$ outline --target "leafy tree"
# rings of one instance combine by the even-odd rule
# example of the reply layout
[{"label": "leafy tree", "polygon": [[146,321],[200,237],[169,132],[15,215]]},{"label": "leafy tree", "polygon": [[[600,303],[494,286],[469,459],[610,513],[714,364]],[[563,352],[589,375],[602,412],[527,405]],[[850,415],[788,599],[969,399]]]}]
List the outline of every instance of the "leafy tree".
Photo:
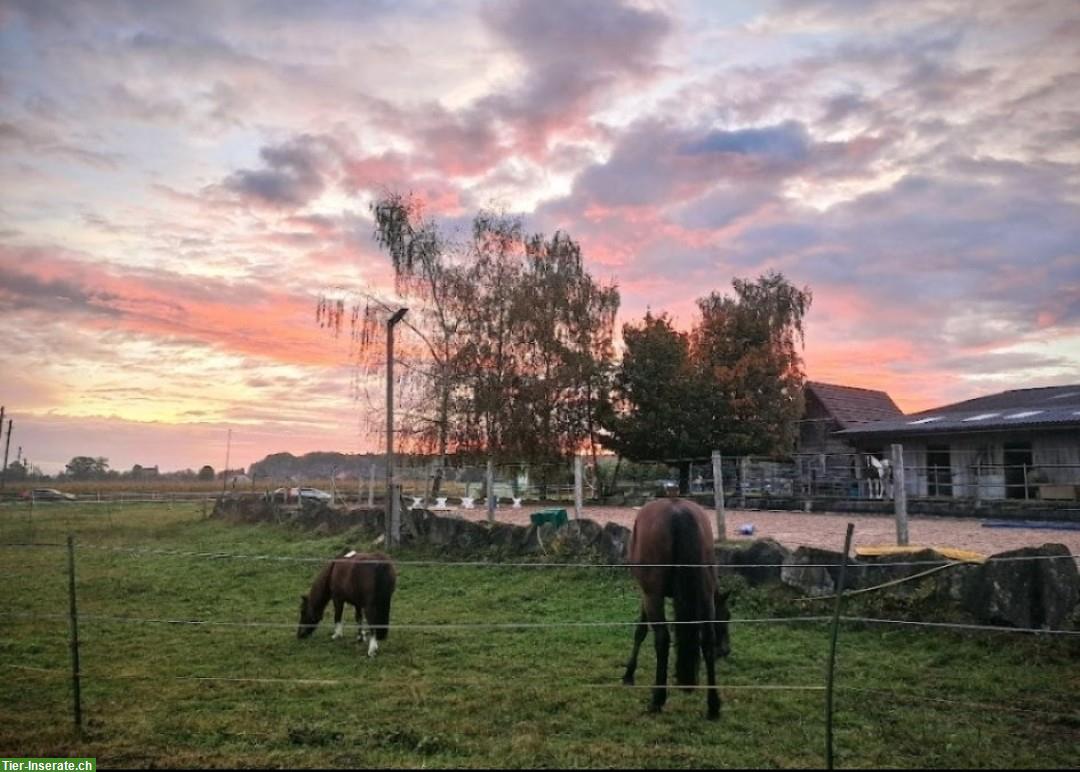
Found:
[{"label": "leafy tree", "polygon": [[803,411],[803,386],[805,379],[799,348],[804,338],[803,319],[812,301],[810,289],[793,287],[780,273],[771,272],[753,281],[734,279],[735,297],[713,293],[697,301],[702,317],[692,336],[692,347],[695,365],[704,388],[702,395],[708,407],[709,445],[731,455],[788,453],[793,445],[798,421]]},{"label": "leafy tree", "polygon": [[108,474],[108,459],[101,457],[78,456],[71,459],[66,466],[66,475],[72,479],[77,480],[104,479]]},{"label": "leafy tree", "polygon": [[734,297],[713,293],[697,301],[702,317],[688,336],[674,329],[668,317],[647,315],[641,325],[624,325],[625,354],[615,377],[611,404],[605,406],[604,426],[609,435],[605,444],[633,461],[664,460],[678,465],[681,492],[688,490],[690,460],[707,458],[713,449],[728,455],[775,454],[790,451],[803,407],[802,389],[805,378],[798,346],[803,342],[803,320],[813,298],[809,288],[796,289],[779,273],[771,272],[753,281],[734,279]]},{"label": "leafy tree", "polygon": [[21,461],[13,461],[8,466],[6,472],[6,480],[13,482],[21,482],[26,480],[29,474],[28,464]]},{"label": "leafy tree", "polygon": [[665,313],[655,317],[648,311],[640,325],[629,324],[623,325],[624,356],[615,374],[611,401],[602,413],[602,422],[608,434],[604,444],[632,461],[669,461],[680,466],[680,477],[689,477],[689,458],[701,456],[708,437],[701,392],[691,358],[690,336],[675,329],[670,318]]},{"label": "leafy tree", "polygon": [[211,481],[215,479],[215,471],[211,465],[205,465],[198,471],[197,479],[201,481]]}]

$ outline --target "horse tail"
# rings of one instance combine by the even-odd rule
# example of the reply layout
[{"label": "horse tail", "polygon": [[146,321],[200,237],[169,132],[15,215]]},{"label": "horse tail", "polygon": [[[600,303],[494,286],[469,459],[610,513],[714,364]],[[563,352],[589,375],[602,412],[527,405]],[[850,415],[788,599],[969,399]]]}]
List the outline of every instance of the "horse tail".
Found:
[{"label": "horse tail", "polygon": [[[374,633],[377,640],[382,641],[388,637],[392,597],[396,584],[396,572],[392,563],[388,560],[375,562],[375,611],[377,618],[374,622]],[[371,619],[368,624],[373,624]]]},{"label": "horse tail", "polygon": [[[678,503],[670,518],[670,528],[672,544],[672,562],[679,565],[673,571],[672,590],[676,622],[681,623],[703,620],[707,608],[705,594],[707,585],[702,574],[707,569],[700,567],[702,560],[702,541],[700,529],[693,513]],[[675,668],[677,681],[680,685],[691,686],[697,684],[700,656],[701,624],[675,624],[676,652]]]}]

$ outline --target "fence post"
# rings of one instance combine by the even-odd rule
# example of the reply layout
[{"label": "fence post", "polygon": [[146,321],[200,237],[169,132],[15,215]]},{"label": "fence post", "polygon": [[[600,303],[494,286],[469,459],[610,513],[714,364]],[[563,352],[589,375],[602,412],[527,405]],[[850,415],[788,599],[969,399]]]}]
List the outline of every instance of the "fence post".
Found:
[{"label": "fence post", "polygon": [[487,518],[489,522],[495,522],[496,499],[494,493],[494,464],[493,460],[489,458],[487,462],[486,472],[487,508]]},{"label": "fence post", "polygon": [[375,470],[374,462],[369,469],[370,476],[368,490],[368,507],[373,509],[374,505]]},{"label": "fence post", "polygon": [[580,519],[582,515],[583,503],[583,457],[578,453],[574,458],[574,513],[575,519]]},{"label": "fence post", "polygon": [[402,487],[400,483],[395,483],[391,486],[390,519],[390,537],[389,541],[391,546],[396,547],[400,546],[401,520],[401,493]]},{"label": "fence post", "polygon": [[73,704],[74,721],[77,731],[82,732],[82,720],[78,632],[74,558],[74,541],[73,536],[69,534],[67,538],[68,557],[69,593],[70,646],[72,666]]},{"label": "fence post", "polygon": [[717,540],[726,541],[726,520],[722,471],[722,456],[720,450],[714,450],[711,455],[714,485],[714,500],[717,536]]},{"label": "fence post", "polygon": [[897,545],[902,546],[908,546],[909,542],[906,487],[902,444],[895,443],[891,445],[893,476],[893,490],[897,537]]},{"label": "fence post", "polygon": [[835,658],[839,621],[846,575],[846,567],[851,544],[854,525],[849,523],[846,530],[845,541],[837,582],[828,661],[827,667],[826,700],[826,765],[829,770],[833,770],[833,693]]}]

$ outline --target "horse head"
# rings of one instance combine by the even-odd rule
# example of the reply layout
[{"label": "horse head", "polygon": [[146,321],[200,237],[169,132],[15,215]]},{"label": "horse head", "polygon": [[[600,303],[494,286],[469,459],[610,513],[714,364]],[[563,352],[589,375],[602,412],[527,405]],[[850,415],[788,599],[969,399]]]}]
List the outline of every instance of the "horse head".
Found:
[{"label": "horse head", "polygon": [[310,636],[314,632],[319,621],[312,609],[307,595],[300,596],[300,614],[299,625],[297,631],[297,638],[302,639]]}]

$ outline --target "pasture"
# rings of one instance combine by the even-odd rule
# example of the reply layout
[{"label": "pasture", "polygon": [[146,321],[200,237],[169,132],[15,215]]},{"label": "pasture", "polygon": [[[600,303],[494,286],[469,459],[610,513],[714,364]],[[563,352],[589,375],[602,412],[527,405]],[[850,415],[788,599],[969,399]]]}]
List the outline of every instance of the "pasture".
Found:
[{"label": "pasture", "polygon": [[[824,764],[824,677],[829,627],[813,621],[745,622],[814,613],[775,593],[738,587],[732,598],[731,656],[717,664],[723,705],[720,722],[705,721],[703,695],[673,691],[662,714],[646,715],[648,689],[620,687],[638,608],[636,589],[626,570],[564,567],[410,565],[408,561],[437,561],[440,555],[402,550],[389,638],[372,660],[356,642],[351,608],[346,610],[346,637],[332,642],[330,612],[311,639],[296,640],[297,606],[322,563],[341,547],[369,547],[346,535],[319,536],[271,525],[236,526],[202,518],[198,504],[103,506],[57,504],[34,509],[33,540],[56,543],[75,533],[84,734],[72,731],[66,557],[63,547],[0,547],[0,754],[7,756],[92,756],[107,766],[240,767],[816,767]],[[846,624],[840,631],[836,702],[836,762],[843,767],[1053,768],[1075,766],[1080,746],[1080,672],[1076,637]],[[30,525],[23,507],[0,508],[0,543],[25,542]],[[652,637],[641,651],[638,686],[652,684]],[[310,558],[317,562],[181,555],[169,552]],[[614,625],[512,627],[522,623],[618,623]],[[230,624],[198,625],[136,620],[207,620]]]}]

